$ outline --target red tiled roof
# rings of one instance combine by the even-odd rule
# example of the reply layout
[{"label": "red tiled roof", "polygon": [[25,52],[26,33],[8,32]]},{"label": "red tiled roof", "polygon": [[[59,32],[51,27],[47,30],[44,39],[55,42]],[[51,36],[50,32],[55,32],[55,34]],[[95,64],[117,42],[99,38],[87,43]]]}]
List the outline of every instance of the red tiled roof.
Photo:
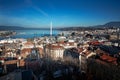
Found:
[{"label": "red tiled roof", "polygon": [[59,45],[54,45],[48,44],[50,45],[45,46],[50,49],[50,48],[53,49],[62,49],[63,47]]},{"label": "red tiled roof", "polygon": [[0,60],[4,60],[6,58],[0,57]]},{"label": "red tiled roof", "polygon": [[72,46],[74,45],[74,42],[68,42],[69,45]]},{"label": "red tiled roof", "polygon": [[93,41],[91,42],[88,43],[94,45],[98,45],[102,44],[102,42],[96,41]]},{"label": "red tiled roof", "polygon": [[100,63],[106,66],[109,66],[108,63],[105,62],[99,59],[96,59],[96,62]]},{"label": "red tiled roof", "polygon": [[65,44],[65,42],[63,41],[59,41],[61,42],[57,42],[57,44]]},{"label": "red tiled roof", "polygon": [[22,49],[21,53],[30,52],[31,52],[31,48],[26,48]]},{"label": "red tiled roof", "polygon": [[108,55],[105,55],[105,54],[99,57],[103,60],[111,63],[116,62],[117,58],[112,57]]}]

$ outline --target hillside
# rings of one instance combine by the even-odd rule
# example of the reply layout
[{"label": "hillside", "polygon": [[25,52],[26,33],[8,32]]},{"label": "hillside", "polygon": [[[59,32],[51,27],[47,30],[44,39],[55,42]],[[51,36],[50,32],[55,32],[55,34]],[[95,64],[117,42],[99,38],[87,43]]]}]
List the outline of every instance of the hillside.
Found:
[{"label": "hillside", "polygon": [[[49,30],[51,28],[28,28],[15,26],[0,26],[0,30],[2,31],[3,30]],[[57,28],[52,28],[55,29]]]},{"label": "hillside", "polygon": [[24,29],[24,27],[11,26],[0,26],[0,30],[17,30]]},{"label": "hillside", "polygon": [[110,22],[108,23],[107,23],[103,26],[108,27],[120,27],[120,22]]},{"label": "hillside", "polygon": [[89,26],[85,27],[81,26],[77,27],[72,27],[60,28],[60,30],[92,30],[97,28],[97,29],[110,28],[118,28],[119,27],[120,29],[120,21],[116,22],[109,22],[105,24],[101,25]]}]

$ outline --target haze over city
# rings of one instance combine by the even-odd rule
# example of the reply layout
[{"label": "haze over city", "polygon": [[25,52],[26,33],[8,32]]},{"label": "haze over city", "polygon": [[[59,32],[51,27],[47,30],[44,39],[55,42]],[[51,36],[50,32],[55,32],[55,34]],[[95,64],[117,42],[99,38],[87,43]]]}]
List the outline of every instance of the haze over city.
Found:
[{"label": "haze over city", "polygon": [[103,24],[107,22],[114,21],[120,21],[120,15],[119,17],[120,11],[120,4],[119,6],[120,0],[0,0],[0,25],[9,26],[14,26],[31,27],[35,27],[39,28],[44,27],[49,27],[51,20],[53,23],[53,27],[63,27],[86,26],[99,25]]}]

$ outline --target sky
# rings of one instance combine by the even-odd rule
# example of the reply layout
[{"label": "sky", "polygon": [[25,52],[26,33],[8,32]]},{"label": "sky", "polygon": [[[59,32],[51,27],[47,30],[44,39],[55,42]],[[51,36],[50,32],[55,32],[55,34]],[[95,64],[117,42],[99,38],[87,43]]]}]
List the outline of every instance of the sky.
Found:
[{"label": "sky", "polygon": [[120,21],[120,0],[0,0],[0,25],[11,26],[31,27],[41,28],[44,27],[49,27],[52,20],[53,26],[54,27],[64,27],[89,26],[105,24],[105,23],[113,21]]}]

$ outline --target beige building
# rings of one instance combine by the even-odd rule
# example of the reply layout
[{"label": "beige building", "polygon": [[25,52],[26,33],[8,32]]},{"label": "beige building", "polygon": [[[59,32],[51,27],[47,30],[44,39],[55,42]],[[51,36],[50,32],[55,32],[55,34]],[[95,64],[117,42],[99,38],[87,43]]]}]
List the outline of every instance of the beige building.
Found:
[{"label": "beige building", "polygon": [[56,59],[61,58],[63,58],[64,48],[61,46],[57,44],[49,44],[47,45],[45,51],[46,49],[46,54],[45,52],[46,55],[51,57],[56,60]]}]

